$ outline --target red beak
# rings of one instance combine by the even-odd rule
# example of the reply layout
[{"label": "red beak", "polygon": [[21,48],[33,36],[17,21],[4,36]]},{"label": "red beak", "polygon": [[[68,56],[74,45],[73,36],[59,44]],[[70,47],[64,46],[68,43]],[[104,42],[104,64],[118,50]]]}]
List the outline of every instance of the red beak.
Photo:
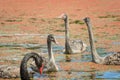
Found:
[{"label": "red beak", "polygon": [[43,63],[39,70],[40,72],[41,75],[43,71]]}]

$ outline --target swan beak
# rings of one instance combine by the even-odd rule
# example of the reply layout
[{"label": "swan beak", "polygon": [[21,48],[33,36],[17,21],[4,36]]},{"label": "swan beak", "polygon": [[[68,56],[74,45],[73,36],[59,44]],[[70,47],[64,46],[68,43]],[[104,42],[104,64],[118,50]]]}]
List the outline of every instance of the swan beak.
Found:
[{"label": "swan beak", "polygon": [[58,45],[59,44],[56,39],[56,38],[53,37],[52,42],[53,42]]},{"label": "swan beak", "polygon": [[39,70],[40,72],[41,75],[43,71],[43,63]]},{"label": "swan beak", "polygon": [[58,45],[59,45],[59,44],[55,38],[53,42]]},{"label": "swan beak", "polygon": [[57,18],[61,19],[62,18],[63,20],[65,13],[64,13],[57,17]]},{"label": "swan beak", "polygon": [[57,45],[59,45],[59,43],[57,42],[54,43]]}]

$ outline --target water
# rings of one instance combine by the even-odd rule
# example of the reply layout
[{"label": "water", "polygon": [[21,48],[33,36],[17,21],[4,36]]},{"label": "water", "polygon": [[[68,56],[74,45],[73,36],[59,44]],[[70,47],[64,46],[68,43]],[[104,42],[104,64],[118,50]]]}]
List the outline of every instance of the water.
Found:
[{"label": "water", "polygon": [[[56,79],[59,80],[120,80],[120,71],[113,71],[115,70],[111,71],[101,71],[103,72],[95,70],[94,72],[94,70],[89,72],[81,71],[78,70],[74,71],[70,70],[72,71],[65,71],[62,69],[61,68],[59,64],[59,62],[79,62],[77,63],[81,62],[79,63],[84,62],[88,62],[92,61],[92,57],[91,54],[84,54],[84,53],[80,55],[79,54],[69,55],[63,54],[62,50],[65,48],[61,46],[53,46],[53,51],[55,56],[56,54],[59,55],[55,57],[56,62],[60,69],[61,70],[53,75],[55,76],[50,76],[49,74],[45,74],[41,75],[37,73],[37,74],[34,75],[34,78],[35,80],[40,79],[44,79],[44,78],[56,80]],[[103,57],[104,56],[108,54],[104,48],[97,48],[97,53],[98,51],[99,55]],[[47,48],[45,48],[41,50],[44,52],[47,53]],[[87,52],[90,52],[90,47],[88,47],[87,50]],[[67,60],[68,57],[70,60]],[[113,53],[108,53],[111,54]]]},{"label": "water", "polygon": [[[93,70],[86,72],[88,71],[81,71],[76,69],[75,71],[72,70],[64,71],[60,65],[60,63],[64,63],[62,62],[66,63],[65,62],[70,64],[73,63],[91,62],[92,61],[92,57],[91,54],[85,54],[90,52],[90,47],[87,47],[87,51],[85,53],[79,54],[75,54],[69,55],[63,54],[62,50],[65,48],[63,46],[53,45],[53,50],[55,57],[56,62],[58,66],[60,69],[60,71],[59,72],[46,74],[47,73],[40,75],[39,73],[35,73],[33,79],[35,80],[44,79],[49,80],[47,79],[56,80],[120,80],[120,68],[118,71],[112,70],[112,69],[111,67],[111,71],[107,70],[105,71],[101,71]],[[48,53],[47,46],[45,45],[40,45],[40,47],[36,47],[36,45],[34,46],[37,48],[33,48],[35,52],[37,50],[38,50],[43,53],[46,54]],[[101,48],[97,48],[97,53],[98,51],[99,55],[103,57],[104,56],[108,54],[106,50],[107,49]],[[12,58],[12,60],[18,60],[18,58],[14,57],[16,58]],[[28,46],[31,47],[31,46],[34,47],[33,45],[27,45],[28,48]],[[108,53],[111,54],[113,53]],[[37,46],[39,46],[38,44]]]},{"label": "water", "polygon": [[[56,73],[55,72],[54,77],[52,74],[52,76],[48,74],[45,74],[41,75],[38,73],[34,74],[34,78],[35,80],[39,79],[43,79],[47,78],[51,79],[64,80],[120,80],[120,72],[116,71],[112,71],[100,72],[71,72],[73,71],[69,72],[60,71]],[[56,75],[61,75],[56,77],[55,78]],[[66,77],[69,76],[71,77]]]},{"label": "water", "polygon": [[[59,46],[55,45],[51,48],[53,48],[53,53],[64,54],[60,51],[64,49],[64,47],[63,46]],[[41,48],[38,49],[43,53],[48,53],[48,50],[46,45],[42,45]]]},{"label": "water", "polygon": [[120,80],[120,71],[108,71],[104,72],[97,72],[96,74],[96,78],[103,79],[109,79],[113,80],[116,79]]},{"label": "water", "polygon": [[[57,61],[61,61],[61,60],[65,62],[66,60],[66,56],[70,58],[71,59],[70,62],[88,62],[92,61],[92,55],[91,54],[87,54],[83,53],[81,55],[79,54],[71,54],[71,56],[69,55],[63,54],[63,52],[60,53],[62,54],[57,57],[56,58]],[[105,52],[107,51],[103,48],[97,48],[97,51],[99,55],[103,57],[107,55],[108,53],[111,54],[113,53],[111,52]],[[56,47],[56,50],[54,46],[53,48],[54,53],[55,52],[64,50],[63,49],[63,47],[60,46]],[[87,50],[85,51],[90,52],[90,47],[87,47]],[[78,58],[76,58],[77,55]]]},{"label": "water", "polygon": [[120,42],[112,42],[113,45],[120,45]]},{"label": "water", "polygon": [[[96,49],[98,54],[103,57],[103,56],[107,55],[107,51],[103,48],[98,48]],[[86,51],[89,52],[91,52],[90,47],[91,46],[88,46]]]}]

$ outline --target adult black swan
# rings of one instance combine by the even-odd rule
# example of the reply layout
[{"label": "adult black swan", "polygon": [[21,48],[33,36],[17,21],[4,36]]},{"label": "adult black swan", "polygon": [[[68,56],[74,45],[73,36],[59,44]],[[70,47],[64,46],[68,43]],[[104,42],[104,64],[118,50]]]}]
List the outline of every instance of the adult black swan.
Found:
[{"label": "adult black swan", "polygon": [[32,67],[34,71],[40,72],[41,75],[42,73],[42,71],[51,71],[49,72],[54,71],[58,71],[58,68],[55,62],[54,56],[53,55],[51,43],[53,42],[56,43],[56,40],[52,34],[51,34],[49,35],[48,35],[47,39],[48,53],[49,59],[47,59],[41,56],[37,53],[33,52],[26,54],[21,62],[20,69],[21,80],[30,80],[30,78],[27,67],[27,63],[32,57],[35,61],[35,63],[37,67],[36,68],[34,67],[36,66]]}]

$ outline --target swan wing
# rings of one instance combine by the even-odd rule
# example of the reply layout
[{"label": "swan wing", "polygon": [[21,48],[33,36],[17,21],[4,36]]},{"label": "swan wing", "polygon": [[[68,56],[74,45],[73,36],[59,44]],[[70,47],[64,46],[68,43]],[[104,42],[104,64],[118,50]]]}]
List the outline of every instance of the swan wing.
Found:
[{"label": "swan wing", "polygon": [[81,40],[71,40],[70,42],[70,46],[73,52],[82,52],[86,50],[87,45]]},{"label": "swan wing", "polygon": [[104,61],[104,65],[105,64],[118,65],[120,65],[120,52],[115,52],[105,57]]}]

